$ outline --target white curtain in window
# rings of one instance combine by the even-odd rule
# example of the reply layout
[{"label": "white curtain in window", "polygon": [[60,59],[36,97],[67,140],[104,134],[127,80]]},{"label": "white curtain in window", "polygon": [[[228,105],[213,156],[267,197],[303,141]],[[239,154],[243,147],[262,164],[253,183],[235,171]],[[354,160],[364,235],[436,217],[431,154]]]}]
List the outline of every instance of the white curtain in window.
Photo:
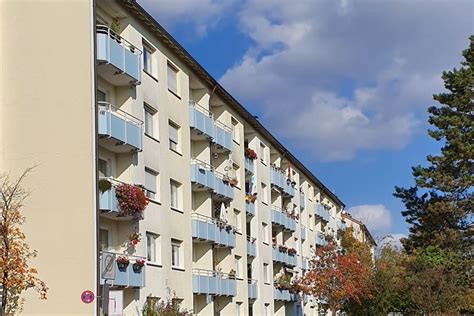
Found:
[{"label": "white curtain in window", "polygon": [[177,94],[177,71],[174,67],[169,64],[168,63],[167,75],[168,85],[168,89]]}]

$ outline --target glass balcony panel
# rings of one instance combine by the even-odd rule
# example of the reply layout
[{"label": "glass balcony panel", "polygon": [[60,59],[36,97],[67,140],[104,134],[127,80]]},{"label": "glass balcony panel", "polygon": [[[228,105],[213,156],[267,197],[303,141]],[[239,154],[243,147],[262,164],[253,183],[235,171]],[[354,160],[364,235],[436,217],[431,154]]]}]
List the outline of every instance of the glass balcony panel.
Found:
[{"label": "glass balcony panel", "polygon": [[251,216],[255,216],[255,204],[253,203],[246,202],[245,205],[245,209],[247,214]]},{"label": "glass balcony panel", "polygon": [[[206,109],[201,107],[195,102],[190,102],[189,115],[190,127],[198,131],[198,135],[193,135],[197,139],[201,138],[203,139],[207,138],[210,139],[214,138],[214,122],[212,116]],[[204,137],[198,137],[202,135]]]}]

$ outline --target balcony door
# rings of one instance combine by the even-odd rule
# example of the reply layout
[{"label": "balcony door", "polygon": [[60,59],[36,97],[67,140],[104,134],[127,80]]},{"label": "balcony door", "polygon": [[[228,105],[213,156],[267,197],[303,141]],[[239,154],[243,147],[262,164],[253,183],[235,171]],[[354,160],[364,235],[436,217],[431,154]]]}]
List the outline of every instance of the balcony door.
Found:
[{"label": "balcony door", "polygon": [[100,90],[97,90],[97,101],[100,102],[106,102],[107,96],[106,98],[106,93]]}]

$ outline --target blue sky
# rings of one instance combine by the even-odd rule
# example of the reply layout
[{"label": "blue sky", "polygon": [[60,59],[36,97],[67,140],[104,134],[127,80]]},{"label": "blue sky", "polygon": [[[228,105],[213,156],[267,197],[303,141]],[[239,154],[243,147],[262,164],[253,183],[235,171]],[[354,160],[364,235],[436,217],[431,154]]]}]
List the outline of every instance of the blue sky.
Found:
[{"label": "blue sky", "polygon": [[404,206],[392,196],[395,185],[412,186],[411,166],[425,163],[425,155],[439,151],[439,146],[426,135],[426,108],[433,103],[432,94],[443,91],[441,72],[459,66],[462,50],[468,47],[468,36],[474,33],[473,19],[474,5],[472,1],[424,1],[322,0],[318,1],[250,0],[244,1],[226,0],[138,0],[142,5],[230,92],[272,132],[333,191],[346,203],[346,208],[355,216],[365,221],[375,236],[391,234],[397,237],[407,234],[407,227],[400,213]]}]

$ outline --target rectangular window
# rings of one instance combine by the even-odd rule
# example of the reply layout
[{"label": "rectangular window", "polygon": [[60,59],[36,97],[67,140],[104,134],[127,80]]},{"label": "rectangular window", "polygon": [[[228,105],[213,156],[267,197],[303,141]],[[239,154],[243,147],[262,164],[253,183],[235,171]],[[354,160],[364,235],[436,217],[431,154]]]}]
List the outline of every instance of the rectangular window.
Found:
[{"label": "rectangular window", "polygon": [[240,143],[240,134],[239,130],[238,121],[233,118],[231,120],[232,126],[232,130],[233,140],[238,143]]},{"label": "rectangular window", "polygon": [[236,316],[241,316],[242,314],[242,310],[241,312],[242,306],[242,302],[237,302],[236,305]]},{"label": "rectangular window", "polygon": [[269,303],[265,303],[264,308],[264,316],[269,316],[271,315],[270,310],[270,305]]},{"label": "rectangular window", "polygon": [[170,206],[175,209],[180,209],[181,204],[181,200],[180,196],[181,192],[181,184],[171,179],[170,182]]},{"label": "rectangular window", "polygon": [[175,94],[178,95],[178,69],[168,62],[167,67],[167,85],[169,90]]},{"label": "rectangular window", "polygon": [[158,118],[157,111],[153,108],[145,103],[144,108],[144,116],[145,134],[154,138],[158,139]]},{"label": "rectangular window", "polygon": [[108,230],[100,228],[99,231],[99,247],[101,251],[104,251],[108,249],[109,245],[109,234]]},{"label": "rectangular window", "polygon": [[270,233],[269,232],[269,228],[268,224],[264,223],[262,223],[263,242],[267,244],[269,244],[269,237]]},{"label": "rectangular window", "polygon": [[151,262],[159,263],[159,235],[147,232],[146,234],[147,252],[147,260]]},{"label": "rectangular window", "polygon": [[312,232],[314,230],[315,222],[315,220],[314,220],[312,215],[309,215],[309,228]]},{"label": "rectangular window", "polygon": [[240,279],[244,278],[243,277],[242,257],[237,255],[236,254],[235,259],[236,277]]},{"label": "rectangular window", "polygon": [[261,162],[266,165],[267,164],[266,155],[266,146],[262,143],[260,143],[259,152],[260,150],[259,154]]},{"label": "rectangular window", "polygon": [[97,90],[97,101],[100,102],[106,102],[106,93],[100,90]]},{"label": "rectangular window", "polygon": [[238,232],[242,232],[242,225],[241,212],[239,210],[235,209],[234,208],[235,224]]},{"label": "rectangular window", "polygon": [[158,200],[157,191],[158,193],[158,173],[155,171],[151,169],[147,168],[145,168],[145,185],[146,193],[147,197],[153,200]]},{"label": "rectangular window", "polygon": [[170,121],[169,122],[169,148],[174,151],[177,152],[179,152],[179,128],[180,130],[179,126],[174,123]]},{"label": "rectangular window", "polygon": [[264,283],[269,284],[270,284],[271,280],[270,282],[270,272],[269,265],[266,263],[263,264],[264,272]]},{"label": "rectangular window", "polygon": [[99,177],[109,177],[110,175],[110,168],[109,161],[104,159],[99,158],[98,161],[98,169]]},{"label": "rectangular window", "polygon": [[181,256],[181,247],[182,241],[177,240],[175,239],[171,239],[171,251],[172,267],[176,267],[180,268],[182,263]]},{"label": "rectangular window", "polygon": [[153,49],[149,43],[143,42],[143,70],[150,75],[156,78],[154,57],[155,49]]},{"label": "rectangular window", "polygon": [[268,204],[268,193],[267,186],[263,183],[261,183],[262,198],[262,202]]}]

